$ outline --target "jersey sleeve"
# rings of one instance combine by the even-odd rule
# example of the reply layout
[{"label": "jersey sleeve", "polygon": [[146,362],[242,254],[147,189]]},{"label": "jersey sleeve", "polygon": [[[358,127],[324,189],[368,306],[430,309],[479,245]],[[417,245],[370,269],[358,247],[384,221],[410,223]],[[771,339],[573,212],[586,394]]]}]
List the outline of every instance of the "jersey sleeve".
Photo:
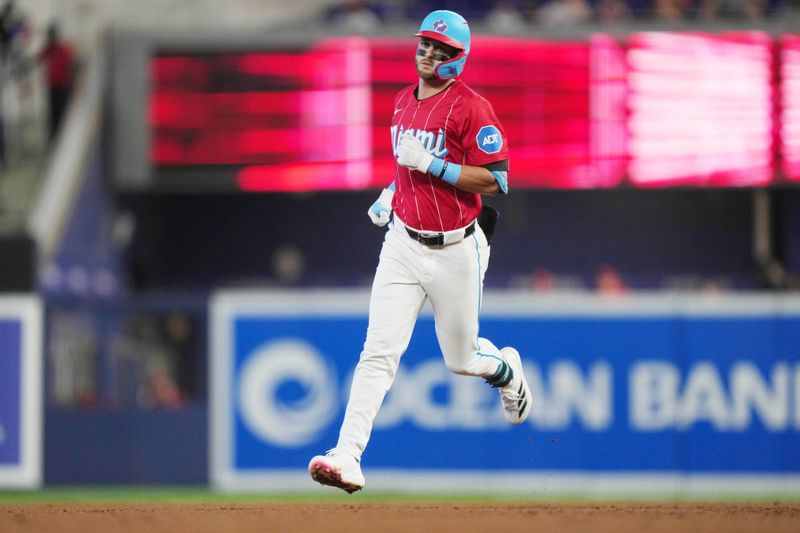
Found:
[{"label": "jersey sleeve", "polygon": [[472,100],[467,111],[462,140],[465,156],[465,163],[474,166],[481,166],[508,159],[508,144],[505,132],[490,103],[486,99],[479,98]]}]

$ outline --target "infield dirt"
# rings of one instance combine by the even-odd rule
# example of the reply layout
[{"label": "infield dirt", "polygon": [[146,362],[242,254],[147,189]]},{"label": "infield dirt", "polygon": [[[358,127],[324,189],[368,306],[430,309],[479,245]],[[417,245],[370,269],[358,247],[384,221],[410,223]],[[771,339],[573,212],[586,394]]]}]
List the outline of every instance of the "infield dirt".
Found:
[{"label": "infield dirt", "polygon": [[24,531],[137,532],[263,532],[267,531],[384,532],[537,532],[644,532],[648,533],[709,532],[800,532],[800,504],[629,504],[625,503],[577,504],[511,504],[495,505],[473,504],[325,504],[183,504],[167,505],[27,504],[0,505],[0,532]]}]

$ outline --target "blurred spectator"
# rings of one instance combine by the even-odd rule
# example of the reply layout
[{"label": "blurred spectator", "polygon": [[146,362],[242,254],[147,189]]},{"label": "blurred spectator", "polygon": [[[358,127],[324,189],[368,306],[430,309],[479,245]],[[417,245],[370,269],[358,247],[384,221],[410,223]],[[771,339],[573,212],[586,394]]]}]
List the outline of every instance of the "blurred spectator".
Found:
[{"label": "blurred spectator", "polygon": [[444,9],[458,12],[460,14],[468,20],[476,19],[484,19],[491,8],[494,2],[483,0],[418,0],[407,3],[406,12],[406,17],[410,20],[415,21],[419,21],[428,13],[434,10]]},{"label": "blurred spectator", "polygon": [[782,17],[786,16],[795,19],[800,18],[800,0],[788,0],[779,3],[777,7],[776,5],[776,10],[780,15]]},{"label": "blurred spectator", "polygon": [[516,3],[509,0],[498,0],[486,15],[485,22],[486,26],[491,30],[500,33],[511,33],[523,30],[526,26],[523,14]]},{"label": "blurred spectator", "polygon": [[[6,149],[5,140],[6,134],[5,130],[4,101],[4,92],[7,74],[1,63],[0,64],[0,178],[2,178],[2,173],[6,168]],[[2,210],[2,195],[0,195],[0,210]]]},{"label": "blurred spectator", "polygon": [[0,112],[0,135],[2,142],[0,149],[0,168],[13,163],[25,148],[22,127],[25,120],[35,114],[35,96],[33,71],[28,50],[30,33],[27,18],[14,1],[10,0],[0,8],[0,104],[2,108]]},{"label": "blurred spectator", "polygon": [[306,259],[304,254],[298,247],[291,245],[284,245],[275,250],[271,258],[271,263],[273,276],[276,282],[281,285],[290,285],[295,284],[303,278],[306,270]]},{"label": "blurred spectator", "polygon": [[556,279],[553,273],[544,267],[538,267],[533,273],[531,278],[532,288],[538,292],[549,292],[556,289]]},{"label": "blurred spectator", "polygon": [[776,17],[784,21],[793,20],[796,22],[800,17],[800,0],[784,0],[786,1],[779,2],[774,6]]},{"label": "blurred spectator", "polygon": [[333,24],[335,28],[346,33],[363,34],[373,33],[382,26],[381,11],[379,7],[371,4],[363,0],[345,0],[339,4],[334,5],[328,12],[327,19]]},{"label": "blurred spectator", "polygon": [[655,15],[658,20],[666,22],[680,22],[687,18],[690,5],[690,0],[655,0],[654,7]]},{"label": "blurred spectator", "polygon": [[764,19],[768,5],[767,0],[700,0],[698,7],[698,14],[700,18],[707,21],[721,19],[730,19],[737,20],[745,19],[756,22]]},{"label": "blurred spectator", "polygon": [[128,317],[121,332],[110,341],[110,351],[115,371],[116,384],[114,394],[118,407],[127,407],[134,405],[144,408],[160,408],[175,409],[183,407],[186,402],[186,396],[179,384],[181,369],[187,362],[191,326],[182,315],[172,315],[164,318],[151,314],[134,314]]},{"label": "blurred spectator", "polygon": [[623,0],[599,0],[596,6],[596,13],[598,21],[602,24],[613,24],[628,21],[632,18],[632,11],[627,1]]},{"label": "blurred spectator", "polygon": [[702,293],[705,295],[711,296],[720,294],[726,292],[725,284],[720,280],[711,278],[703,280],[700,288]]},{"label": "blurred spectator", "polygon": [[60,32],[57,24],[53,23],[48,27],[46,44],[40,55],[40,59],[45,65],[47,73],[50,119],[50,139],[54,137],[61,123],[72,90],[74,61],[72,48],[61,39]]},{"label": "blurred spectator", "polygon": [[593,17],[592,8],[586,0],[551,0],[539,8],[537,15],[537,22],[546,27],[566,27],[584,24],[591,21]]},{"label": "blurred spectator", "polygon": [[0,11],[0,59],[5,63],[20,53],[28,34],[28,25],[25,17],[17,9],[16,4],[13,0],[9,0],[4,5]]},{"label": "blurred spectator", "polygon": [[595,280],[595,288],[599,293],[609,295],[618,295],[626,293],[628,289],[616,268],[608,264],[604,264],[599,267],[596,273]]},{"label": "blurred spectator", "polygon": [[91,313],[81,310],[62,310],[53,310],[48,316],[47,361],[50,369],[49,378],[49,398],[56,406],[63,407],[88,408],[96,406],[98,398],[98,362],[101,355],[100,340],[98,336],[98,323]]},{"label": "blurred spectator", "polygon": [[177,408],[184,407],[193,393],[197,360],[194,343],[194,325],[188,316],[179,312],[174,312],[160,319],[163,341],[172,355],[172,361],[168,367],[162,367],[160,371],[151,375],[151,387],[158,407]]}]

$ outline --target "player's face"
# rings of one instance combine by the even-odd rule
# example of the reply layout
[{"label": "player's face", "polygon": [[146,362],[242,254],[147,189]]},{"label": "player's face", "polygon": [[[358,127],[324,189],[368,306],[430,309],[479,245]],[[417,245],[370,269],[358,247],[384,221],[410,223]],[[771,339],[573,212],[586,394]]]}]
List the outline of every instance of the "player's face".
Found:
[{"label": "player's face", "polygon": [[420,40],[416,55],[416,65],[419,77],[425,80],[433,80],[437,79],[433,69],[440,63],[452,59],[458,54],[458,50],[437,41],[423,37]]}]

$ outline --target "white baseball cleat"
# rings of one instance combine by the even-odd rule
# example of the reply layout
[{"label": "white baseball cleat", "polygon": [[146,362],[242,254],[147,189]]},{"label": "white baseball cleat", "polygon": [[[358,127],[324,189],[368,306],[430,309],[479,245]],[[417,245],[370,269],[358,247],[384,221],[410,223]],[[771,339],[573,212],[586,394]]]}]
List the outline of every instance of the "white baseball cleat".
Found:
[{"label": "white baseball cleat", "polygon": [[500,350],[506,361],[513,371],[513,376],[508,384],[500,388],[500,393],[503,405],[506,420],[512,424],[516,425],[520,424],[526,420],[530,413],[532,405],[532,401],[531,392],[524,375],[521,359],[517,350],[511,347],[505,347]]},{"label": "white baseball cleat", "polygon": [[320,484],[339,488],[350,494],[361,489],[365,486],[365,479],[362,473],[359,462],[351,455],[331,449],[324,456],[319,455],[312,458],[309,464],[308,469],[312,479]]}]

